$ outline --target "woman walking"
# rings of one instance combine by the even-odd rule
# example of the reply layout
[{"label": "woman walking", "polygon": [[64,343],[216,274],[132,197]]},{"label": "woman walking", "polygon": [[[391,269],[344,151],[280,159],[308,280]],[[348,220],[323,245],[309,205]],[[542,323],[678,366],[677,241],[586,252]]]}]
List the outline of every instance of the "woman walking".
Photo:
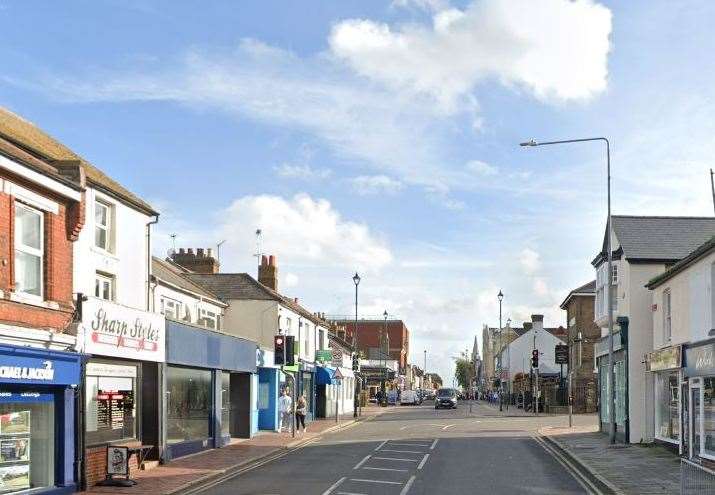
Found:
[{"label": "woman walking", "polygon": [[295,413],[296,417],[296,430],[299,431],[302,424],[304,434],[306,432],[305,417],[307,413],[307,403],[305,397],[301,394],[297,401]]}]

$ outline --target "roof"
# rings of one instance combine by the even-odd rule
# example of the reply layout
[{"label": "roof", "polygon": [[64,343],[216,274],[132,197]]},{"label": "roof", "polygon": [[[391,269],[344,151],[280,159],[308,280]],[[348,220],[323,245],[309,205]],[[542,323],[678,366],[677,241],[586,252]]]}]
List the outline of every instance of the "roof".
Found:
[{"label": "roof", "polygon": [[715,248],[715,237],[713,237],[701,245],[687,256],[675,264],[669,269],[663,273],[655,277],[649,281],[646,287],[650,289],[654,289],[684,270],[691,265],[703,257],[711,253]]},{"label": "roof", "polygon": [[[706,241],[715,235],[715,217],[619,216],[613,216],[613,227],[615,235],[620,244],[626,259],[630,261],[675,262],[685,257]],[[594,259],[594,264],[598,264],[606,257],[605,238],[604,233],[604,243],[600,254]]]},{"label": "roof", "polygon": [[80,156],[40,129],[34,124],[0,106],[0,136],[37,157],[50,163],[55,162],[79,161],[85,171],[87,181],[91,184],[112,194],[141,210],[151,215],[158,214],[150,205]]},{"label": "roof", "polygon": [[221,305],[227,306],[218,296],[199,284],[191,280],[187,276],[188,272],[183,268],[168,260],[163,260],[156,257],[152,257],[152,275],[157,278],[167,283],[190,292],[198,295],[202,297],[211,299],[217,302]]},{"label": "roof", "polygon": [[560,308],[565,310],[568,303],[573,297],[578,296],[584,296],[595,297],[596,287],[596,280],[593,280],[571,291],[560,305]]},{"label": "roof", "polygon": [[293,300],[262,284],[246,273],[224,273],[210,274],[186,273],[187,277],[194,282],[201,285],[224,300],[272,300],[280,303],[307,319],[318,325],[328,326],[328,323],[307,310]]}]

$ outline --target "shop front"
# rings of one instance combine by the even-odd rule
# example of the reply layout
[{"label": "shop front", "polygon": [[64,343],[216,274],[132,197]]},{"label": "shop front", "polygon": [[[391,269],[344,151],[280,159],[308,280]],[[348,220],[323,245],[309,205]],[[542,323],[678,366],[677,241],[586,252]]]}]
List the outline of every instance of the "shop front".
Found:
[{"label": "shop front", "polygon": [[655,414],[654,415],[654,436],[657,441],[666,443],[677,449],[680,444],[680,401],[682,350],[681,346],[673,346],[657,350],[646,355],[646,372],[653,373]]},{"label": "shop front", "polygon": [[682,400],[683,436],[682,449],[683,455],[691,459],[695,459],[711,468],[715,467],[715,340],[712,339],[706,342],[687,346],[684,351],[683,375],[688,380],[683,382],[681,389]]},{"label": "shop front", "polygon": [[254,342],[194,326],[167,320],[166,325],[167,350],[164,377],[165,402],[164,439],[166,447],[163,458],[166,461],[207,449],[222,447],[230,443],[232,438],[248,438],[252,436],[256,413],[252,406],[256,383],[256,346]]},{"label": "shop front", "polygon": [[76,490],[75,464],[76,460],[75,405],[76,390],[81,381],[81,354],[0,344],[0,493],[13,493],[29,491],[47,493],[70,493]]},{"label": "shop front", "polygon": [[[613,357],[614,361],[615,408],[616,438],[620,441],[626,442],[628,438],[627,395],[628,384],[627,379],[627,352],[623,345],[620,332],[615,332],[613,337],[614,349]],[[608,338],[605,337],[596,342],[595,349],[596,366],[598,371],[599,393],[599,431],[608,433],[611,419],[610,402],[610,382],[608,378]]]},{"label": "shop front", "polygon": [[[84,477],[86,485],[91,486],[106,477],[106,449],[110,444],[133,447],[148,446],[146,458],[152,460],[160,459],[162,445],[160,431],[160,421],[162,404],[160,400],[161,366],[165,359],[165,323],[164,316],[119,305],[110,301],[89,297],[82,305],[82,323],[78,331],[78,347],[89,356],[86,363],[83,389],[85,462]],[[132,456],[129,468],[136,469],[136,456]]]},{"label": "shop front", "polygon": [[301,395],[306,399],[307,410],[306,419],[307,422],[312,421],[315,417],[315,373],[316,367],[311,363],[302,362],[300,367],[299,376],[298,392],[297,397]]},{"label": "shop front", "polygon": [[257,429],[263,430],[278,431],[279,426],[278,405],[278,399],[281,389],[281,382],[285,382],[285,377],[281,372],[280,368],[274,365],[274,352],[258,348],[256,352],[256,362],[258,377],[258,387],[256,396],[257,424]]}]

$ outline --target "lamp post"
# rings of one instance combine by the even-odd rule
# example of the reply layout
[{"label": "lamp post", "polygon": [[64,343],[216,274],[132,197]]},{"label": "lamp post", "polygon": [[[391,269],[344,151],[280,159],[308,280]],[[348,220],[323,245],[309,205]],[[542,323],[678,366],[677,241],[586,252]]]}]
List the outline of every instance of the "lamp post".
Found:
[{"label": "lamp post", "polygon": [[588,138],[542,142],[538,142],[533,139],[527,142],[519,143],[523,147],[532,147],[548,145],[576,143],[596,141],[604,141],[606,148],[607,182],[607,240],[606,244],[607,256],[607,266],[608,272],[606,290],[608,318],[608,375],[607,379],[608,391],[607,405],[609,412],[609,440],[611,444],[615,443],[616,422],[615,421],[615,393],[613,339],[613,310],[611,297],[613,276],[612,265],[612,252],[611,241],[612,233],[611,200],[610,144],[607,138],[603,137],[595,137],[593,138]]},{"label": "lamp post", "polygon": [[[511,392],[511,387],[510,362],[510,345],[508,334],[507,336],[507,346],[506,350],[507,356],[507,400],[506,406],[507,412],[510,404]],[[506,322],[506,326],[510,331],[511,318],[507,318]]]},{"label": "lamp post", "polygon": [[[389,346],[387,334],[387,322],[388,314],[386,309],[383,314],[384,320],[383,330],[380,341],[380,345],[381,363],[382,369],[381,396],[381,402],[385,401],[387,372],[386,367],[386,362],[389,355]],[[387,354],[382,347],[386,345],[387,347]]]},{"label": "lamp post", "polygon": [[[358,342],[357,338],[358,324],[358,286],[361,279],[357,272],[352,278],[355,286],[355,322],[353,336],[352,340],[353,348],[359,361],[359,351],[357,346]],[[358,418],[359,393],[360,389],[360,377],[356,372],[354,391],[354,412],[353,417]]]},{"label": "lamp post", "polygon": [[503,411],[503,387],[502,372],[503,368],[502,347],[503,343],[502,334],[502,306],[503,294],[501,289],[497,295],[499,303],[499,355],[498,359],[499,365],[499,383],[500,387],[499,400],[500,411]]}]

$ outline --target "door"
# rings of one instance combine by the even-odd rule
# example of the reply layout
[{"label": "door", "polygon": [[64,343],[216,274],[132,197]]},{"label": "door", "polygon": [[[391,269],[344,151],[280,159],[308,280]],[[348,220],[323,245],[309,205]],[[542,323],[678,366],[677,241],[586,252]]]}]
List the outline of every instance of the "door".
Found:
[{"label": "door", "polygon": [[690,431],[689,402],[689,387],[688,382],[681,382],[681,391],[680,395],[681,399],[681,445],[680,454],[685,455],[689,457],[690,435]]},{"label": "door", "polygon": [[702,387],[700,378],[691,379],[690,390],[690,419],[689,424],[690,440],[689,457],[692,458],[699,455],[701,450],[701,438],[700,434],[702,430],[702,418],[701,403]]}]

